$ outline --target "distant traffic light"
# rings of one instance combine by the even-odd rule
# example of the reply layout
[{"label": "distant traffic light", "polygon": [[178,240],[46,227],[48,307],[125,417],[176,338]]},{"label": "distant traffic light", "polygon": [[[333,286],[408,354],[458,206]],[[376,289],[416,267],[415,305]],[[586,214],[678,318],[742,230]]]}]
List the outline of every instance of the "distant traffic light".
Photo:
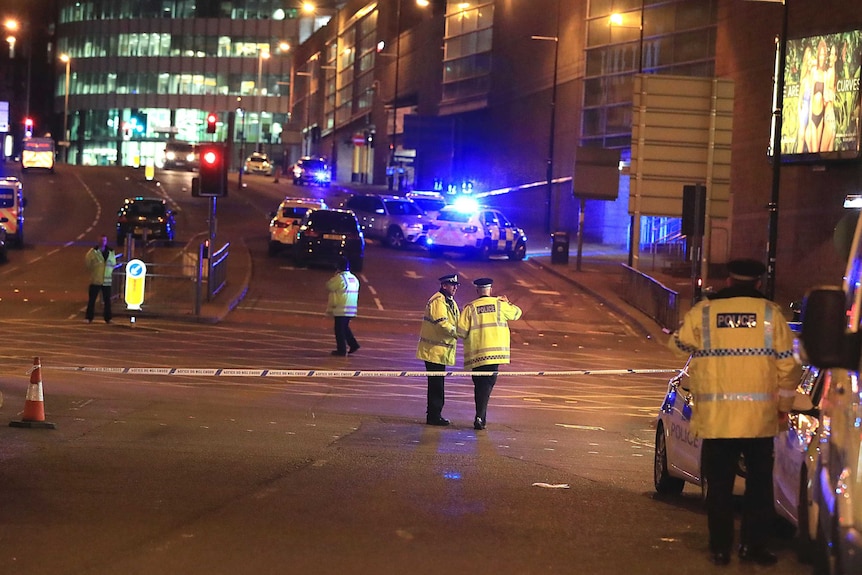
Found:
[{"label": "distant traffic light", "polygon": [[209,134],[215,134],[217,125],[218,118],[217,114],[213,113],[209,113],[206,120],[207,124],[206,132]]},{"label": "distant traffic light", "polygon": [[227,168],[226,147],[221,144],[202,144],[200,148],[200,157],[199,178],[196,178],[197,183],[193,182],[192,193],[193,197],[227,197]]},{"label": "distant traffic light", "polygon": [[28,117],[24,119],[25,137],[29,138],[33,136],[34,124],[34,120]]}]

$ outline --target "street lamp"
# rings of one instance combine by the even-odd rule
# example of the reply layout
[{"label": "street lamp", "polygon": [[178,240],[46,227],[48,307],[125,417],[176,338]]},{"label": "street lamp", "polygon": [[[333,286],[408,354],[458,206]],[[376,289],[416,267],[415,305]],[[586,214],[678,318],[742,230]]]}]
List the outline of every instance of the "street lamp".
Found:
[{"label": "street lamp", "polygon": [[71,57],[67,54],[61,54],[59,58],[65,65],[65,79],[64,102],[63,130],[62,135],[63,141],[59,144],[65,147],[64,160],[68,163],[68,153],[70,142],[70,138],[68,132],[69,97],[70,89],[70,73]]},{"label": "street lamp", "polygon": [[[25,117],[30,117],[31,65],[31,43],[28,37],[27,56],[27,68],[25,94]],[[19,21],[13,19],[9,19],[4,22],[4,27],[11,34],[7,38],[10,48],[10,58],[14,58],[14,50],[17,40],[15,34],[23,27]]]},{"label": "street lamp", "polygon": [[[305,126],[303,142],[303,155],[306,156],[310,155],[310,113],[312,90],[312,73],[305,71],[295,71],[293,76],[303,76],[307,78],[307,95],[305,105],[305,117],[304,126]],[[293,84],[291,84],[290,88],[293,93]],[[291,95],[290,99],[293,100],[293,96]]]},{"label": "street lamp", "polygon": [[531,36],[532,40],[549,41],[554,41],[554,54],[552,86],[550,109],[550,120],[548,150],[546,178],[547,193],[546,220],[546,233],[551,233],[552,223],[554,155],[555,135],[555,126],[558,72],[559,44],[561,0],[557,0],[556,7],[556,27],[555,36]]},{"label": "street lamp", "polygon": [[262,69],[263,61],[270,58],[270,54],[269,50],[261,50],[259,47],[258,54],[258,60],[257,79],[256,90],[258,117],[258,151],[261,151],[263,127],[263,109],[261,95],[262,97],[261,83],[262,85]]}]

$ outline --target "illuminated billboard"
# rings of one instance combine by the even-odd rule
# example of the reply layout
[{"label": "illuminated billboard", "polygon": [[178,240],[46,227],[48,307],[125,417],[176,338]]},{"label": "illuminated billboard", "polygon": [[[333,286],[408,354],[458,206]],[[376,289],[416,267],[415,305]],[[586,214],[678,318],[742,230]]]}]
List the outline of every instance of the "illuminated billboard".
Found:
[{"label": "illuminated billboard", "polygon": [[850,31],[788,40],[785,64],[785,84],[782,113],[781,154],[785,161],[812,161],[857,158],[860,154],[860,65],[862,61],[862,31]]}]

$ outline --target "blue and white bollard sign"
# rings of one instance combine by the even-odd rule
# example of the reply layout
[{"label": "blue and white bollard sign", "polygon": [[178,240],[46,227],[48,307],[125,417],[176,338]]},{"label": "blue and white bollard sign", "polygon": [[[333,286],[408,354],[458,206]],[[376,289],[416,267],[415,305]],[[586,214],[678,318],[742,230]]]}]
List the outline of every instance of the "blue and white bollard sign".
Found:
[{"label": "blue and white bollard sign", "polygon": [[146,264],[142,261],[138,259],[134,259],[127,262],[126,267],[125,300],[128,310],[141,310],[141,305],[144,300],[145,283],[146,273]]}]

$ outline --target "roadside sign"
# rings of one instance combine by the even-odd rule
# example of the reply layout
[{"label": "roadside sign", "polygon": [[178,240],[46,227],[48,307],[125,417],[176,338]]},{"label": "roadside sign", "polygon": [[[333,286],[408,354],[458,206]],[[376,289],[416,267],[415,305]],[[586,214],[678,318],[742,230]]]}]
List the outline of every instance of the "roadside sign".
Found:
[{"label": "roadside sign", "polygon": [[127,262],[126,267],[125,300],[128,310],[141,310],[141,305],[144,300],[146,269],[146,264],[142,261],[138,259],[134,259]]}]

